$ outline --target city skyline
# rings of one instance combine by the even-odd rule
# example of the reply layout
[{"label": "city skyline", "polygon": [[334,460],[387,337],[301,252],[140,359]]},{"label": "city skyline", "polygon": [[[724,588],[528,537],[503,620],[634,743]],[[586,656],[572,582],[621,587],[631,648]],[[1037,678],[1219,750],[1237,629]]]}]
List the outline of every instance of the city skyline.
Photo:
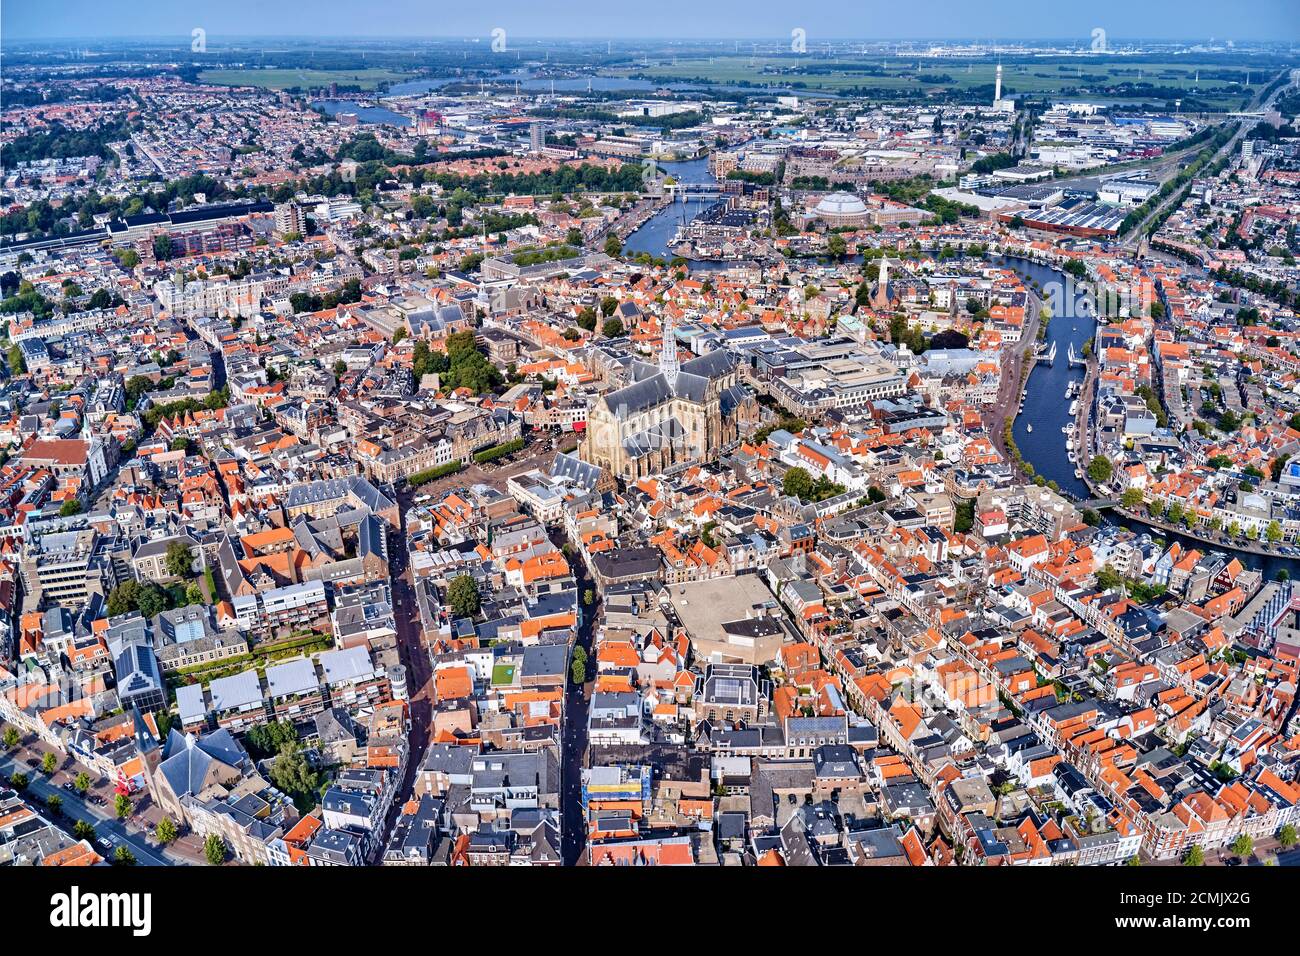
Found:
[{"label": "city skyline", "polygon": [[571,5],[562,13],[511,0],[487,9],[439,9],[439,5],[402,0],[385,5],[384,16],[375,18],[372,9],[334,0],[313,4],[312,23],[305,23],[295,9],[272,9],[246,0],[224,3],[203,2],[180,9],[156,0],[128,4],[72,0],[54,6],[29,0],[11,0],[3,10],[3,32],[10,41],[77,39],[151,39],[186,36],[200,26],[211,36],[337,39],[464,38],[487,36],[497,27],[528,39],[758,40],[786,38],[792,29],[804,29],[812,41],[857,40],[943,40],[1020,41],[1088,37],[1099,27],[1116,40],[1283,42],[1300,40],[1300,16],[1287,0],[1262,0],[1237,6],[1230,31],[1225,35],[1222,4],[1201,0],[1133,5],[1114,0],[1102,0],[1083,9],[1059,9],[1023,0],[1004,4],[996,21],[968,3],[942,3],[918,30],[909,9],[871,4],[848,10],[840,3],[812,2],[792,11],[772,0],[743,4],[745,28],[735,29],[738,4],[719,4],[703,9],[684,0],[670,0],[655,7],[651,21],[626,16],[626,11],[586,2]]}]

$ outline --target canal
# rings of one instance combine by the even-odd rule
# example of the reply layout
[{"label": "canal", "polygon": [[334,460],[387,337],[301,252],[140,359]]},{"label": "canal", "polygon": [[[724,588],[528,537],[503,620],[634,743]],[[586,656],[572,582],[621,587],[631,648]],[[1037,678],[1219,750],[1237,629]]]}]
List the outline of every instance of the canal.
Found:
[{"label": "canal", "polygon": [[[710,198],[674,201],[629,235],[624,246],[624,255],[647,254],[670,261],[674,256],[670,246],[676,230],[718,200]],[[656,163],[664,173],[678,182],[692,184],[711,184],[717,182],[709,170],[708,158],[685,161]],[[689,260],[689,268],[693,271],[716,271],[736,266],[735,262],[717,262]]]},{"label": "canal", "polygon": [[[1080,389],[1086,372],[1083,367],[1069,365],[1067,357],[1071,349],[1079,356],[1084,345],[1095,333],[1095,323],[1089,315],[1080,315],[1080,310],[1067,304],[1062,291],[1049,300],[1054,315],[1048,324],[1045,348],[1056,347],[1054,364],[1038,363],[1032,368],[1026,388],[1022,408],[1013,425],[1013,438],[1024,459],[1033,465],[1035,472],[1056,483],[1060,489],[1084,500],[1090,496],[1087,486],[1075,476],[1076,467],[1085,467],[1087,463],[1073,464],[1068,460],[1067,436],[1062,429],[1074,423],[1070,411],[1071,399],[1066,398],[1067,388]],[[1040,290],[1067,289],[1060,272],[1029,260],[1005,258],[1001,261]]]},{"label": "canal", "polygon": [[[1074,420],[1069,411],[1070,401],[1064,397],[1068,385],[1082,382],[1086,371],[1081,367],[1069,367],[1067,356],[1071,345],[1077,356],[1086,342],[1095,336],[1096,322],[1079,304],[1085,293],[1078,289],[1071,305],[1060,291],[1050,302],[1053,313],[1044,342],[1048,349],[1055,342],[1057,353],[1055,364],[1037,363],[1029,375],[1022,408],[1013,425],[1013,438],[1024,460],[1033,466],[1035,473],[1055,482],[1062,491],[1082,500],[1092,496],[1084,482],[1075,477],[1075,468],[1086,469],[1086,459],[1074,464],[1068,461],[1067,436],[1061,429]],[[1102,513],[1106,521],[1136,532],[1203,550],[1218,550],[1234,554],[1245,566],[1262,571],[1265,579],[1273,579],[1281,569],[1300,581],[1300,561],[1285,557],[1260,555],[1210,543],[1138,521],[1110,510]],[[1000,262],[1043,290],[1076,290],[1060,271],[1033,261],[1014,257],[1001,257]]]}]

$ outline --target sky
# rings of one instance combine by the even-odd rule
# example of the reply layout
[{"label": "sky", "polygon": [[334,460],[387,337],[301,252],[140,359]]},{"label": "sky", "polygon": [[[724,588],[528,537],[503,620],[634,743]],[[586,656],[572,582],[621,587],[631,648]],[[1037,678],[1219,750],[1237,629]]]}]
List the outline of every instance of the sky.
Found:
[{"label": "sky", "polygon": [[496,27],[520,37],[591,38],[775,39],[789,36],[794,28],[804,28],[810,45],[820,39],[974,38],[992,40],[1077,37],[1088,38],[1100,26],[1114,42],[1127,38],[1209,40],[1300,40],[1300,0],[1090,0],[1084,3],[1055,0],[840,0],[640,0],[570,0],[492,0],[486,4],[442,0],[56,0],[3,0],[0,10],[0,41],[55,38],[189,37],[194,28],[206,29],[210,43],[222,36],[425,37],[489,36]]}]

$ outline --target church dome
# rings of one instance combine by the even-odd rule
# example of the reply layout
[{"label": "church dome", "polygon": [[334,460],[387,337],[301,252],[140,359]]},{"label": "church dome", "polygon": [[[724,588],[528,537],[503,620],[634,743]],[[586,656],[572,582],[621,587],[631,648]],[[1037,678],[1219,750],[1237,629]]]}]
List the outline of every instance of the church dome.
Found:
[{"label": "church dome", "polygon": [[861,215],[865,213],[867,208],[865,204],[858,196],[843,192],[834,192],[823,197],[815,208],[815,214],[821,216],[846,216]]}]

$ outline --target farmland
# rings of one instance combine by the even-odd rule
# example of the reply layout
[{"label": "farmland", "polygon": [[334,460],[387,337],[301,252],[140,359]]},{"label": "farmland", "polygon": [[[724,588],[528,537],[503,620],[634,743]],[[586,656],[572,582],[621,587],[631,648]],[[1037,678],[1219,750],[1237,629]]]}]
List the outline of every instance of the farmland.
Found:
[{"label": "farmland", "polygon": [[[619,75],[640,77],[663,82],[696,82],[740,86],[776,86],[832,93],[866,93],[907,98],[922,97],[984,98],[995,82],[995,59],[964,60],[906,56],[850,58],[802,57],[786,56],[697,58],[618,70]],[[1013,97],[1055,95],[1122,103],[1162,102],[1171,98],[1193,100],[1207,109],[1236,110],[1275,76],[1278,68],[1219,62],[1168,62],[1153,58],[1059,58],[1009,59],[1003,61],[1003,93]]]},{"label": "farmland", "polygon": [[221,69],[204,71],[198,76],[201,82],[215,85],[236,86],[251,86],[274,90],[322,88],[334,83],[342,87],[358,88],[362,90],[373,90],[381,84],[404,79],[408,74],[377,68],[353,70],[274,69]]}]

